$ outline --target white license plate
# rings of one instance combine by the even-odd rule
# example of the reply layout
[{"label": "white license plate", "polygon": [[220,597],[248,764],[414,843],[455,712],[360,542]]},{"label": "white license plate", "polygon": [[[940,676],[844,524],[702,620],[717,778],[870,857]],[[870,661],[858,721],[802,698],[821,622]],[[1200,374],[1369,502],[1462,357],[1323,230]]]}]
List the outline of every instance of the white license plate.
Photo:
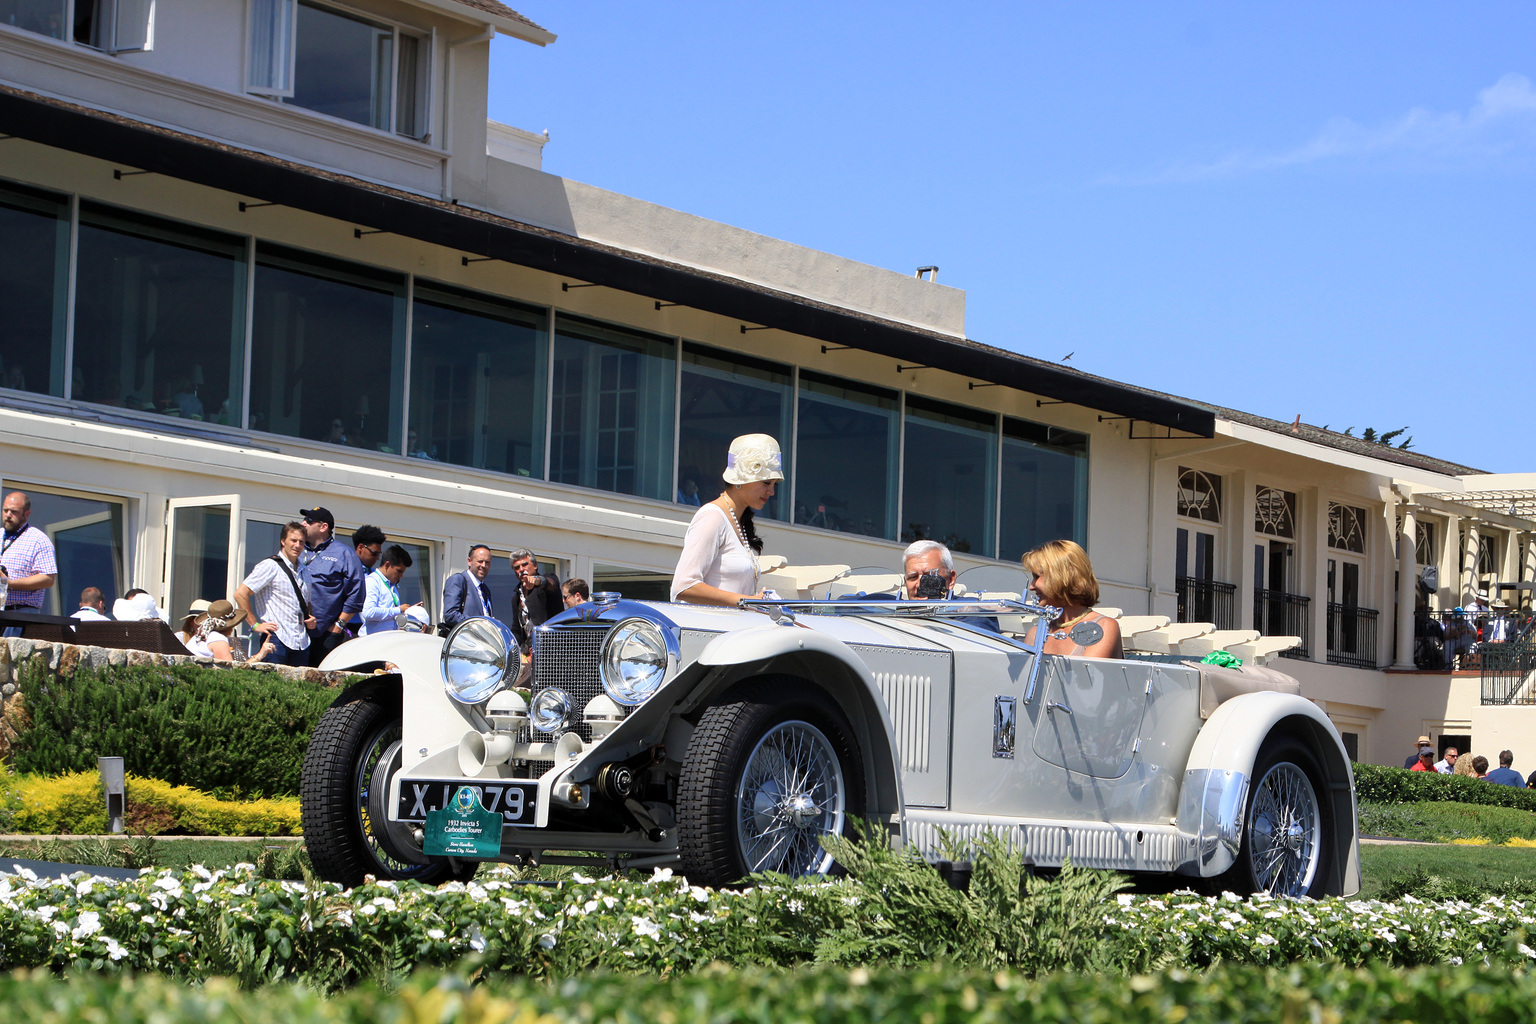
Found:
[{"label": "white license plate", "polygon": [[467,786],[475,792],[485,810],[502,814],[503,826],[528,827],[534,826],[538,785],[533,781],[503,781],[469,780],[461,778],[456,780],[427,780],[401,779],[396,819],[403,822],[425,822],[427,812],[447,808],[460,787]]}]

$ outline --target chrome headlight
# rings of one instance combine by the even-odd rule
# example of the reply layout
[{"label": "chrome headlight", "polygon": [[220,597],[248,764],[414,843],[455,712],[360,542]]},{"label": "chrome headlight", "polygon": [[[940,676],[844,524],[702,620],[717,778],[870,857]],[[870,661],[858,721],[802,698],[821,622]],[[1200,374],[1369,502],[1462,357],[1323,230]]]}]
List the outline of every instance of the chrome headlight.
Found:
[{"label": "chrome headlight", "polygon": [[551,686],[536,693],[529,708],[529,718],[532,728],[538,731],[552,734],[566,731],[573,709],[572,699],[565,691]]},{"label": "chrome headlight", "polygon": [[623,620],[611,631],[602,648],[600,663],[600,673],[605,691],[617,703],[628,706],[637,706],[653,695],[665,679],[669,665],[668,646],[661,627],[649,620],[637,617]]},{"label": "chrome headlight", "polygon": [[496,692],[510,676],[514,679],[520,666],[520,650],[514,635],[504,624],[492,618],[477,617],[466,620],[453,629],[445,641],[441,655],[441,672],[446,691],[451,698],[463,704],[478,704]]}]

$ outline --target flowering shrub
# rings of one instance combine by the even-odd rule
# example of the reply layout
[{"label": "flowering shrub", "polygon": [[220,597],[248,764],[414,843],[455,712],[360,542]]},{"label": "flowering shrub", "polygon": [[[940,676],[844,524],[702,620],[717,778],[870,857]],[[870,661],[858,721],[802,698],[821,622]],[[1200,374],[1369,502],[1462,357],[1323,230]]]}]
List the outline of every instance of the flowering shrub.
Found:
[{"label": "flowering shrub", "polygon": [[[129,775],[124,781],[129,830],[142,834],[179,834],[226,836],[258,836],[297,835],[300,831],[299,801],[295,796],[242,801],[223,801],[189,787]],[[11,829],[20,834],[52,834],[95,835],[108,831],[100,774],[95,770],[52,777],[0,774],[0,791],[11,808]]]},{"label": "flowering shrub", "polygon": [[[809,963],[914,965],[938,960],[972,968],[1145,970],[1154,965],[1232,963],[1271,965],[1312,958],[1346,964],[1527,964],[1536,957],[1526,933],[1536,922],[1536,902],[1492,898],[1476,904],[1457,902],[1240,899],[1179,893],[1158,897],[1120,895],[1092,903],[1095,927],[1074,926],[1084,940],[1065,958],[1055,945],[968,945],[958,930],[975,922],[932,903],[930,893],[873,879],[799,880],[772,878],[739,892],[702,889],[662,868],[647,879],[575,877],[545,885],[523,883],[507,868],[486,869],[475,881],[430,888],[411,883],[374,882],[347,892],[331,884],[263,881],[248,864],[228,871],[145,871],[137,878],[117,883],[78,875],[68,880],[0,875],[0,966],[164,973],[187,981],[230,975],[247,987],[290,977],[330,990],[366,980],[397,980],[419,966],[450,966],[544,977],[581,975],[594,969],[666,976],[711,964],[788,966]],[[1054,882],[1031,882],[1022,921],[1046,936],[1060,924],[1071,871]],[[1008,916],[993,911],[1003,931],[1010,927]],[[991,899],[973,891],[955,900]]]},{"label": "flowering shrub", "polygon": [[222,978],[191,987],[158,977],[76,976],[62,981],[43,971],[0,975],[0,1003],[18,1021],[111,1021],[115,1024],[200,1024],[281,1021],[285,1024],[564,1024],[653,1021],[693,1024],[743,1020],[816,1021],[820,1024],[953,1024],[1000,1021],[1094,1024],[1167,1024],[1173,1022],[1347,1021],[1351,1024],[1408,1021],[1524,1021],[1536,1003],[1536,975],[1499,968],[1439,967],[1403,971],[1380,965],[1363,970],[1311,963],[1278,970],[1227,965],[1204,971],[1170,970],[1151,975],[1055,974],[1031,980],[1009,971],[983,972],[936,964],[913,969],[815,968],[790,972],[709,968],[691,975],[661,978],[596,973],[550,983],[518,978],[471,985],[464,978],[423,973],[392,992],[368,985],[328,998],[304,986],[283,985],[243,994]]}]

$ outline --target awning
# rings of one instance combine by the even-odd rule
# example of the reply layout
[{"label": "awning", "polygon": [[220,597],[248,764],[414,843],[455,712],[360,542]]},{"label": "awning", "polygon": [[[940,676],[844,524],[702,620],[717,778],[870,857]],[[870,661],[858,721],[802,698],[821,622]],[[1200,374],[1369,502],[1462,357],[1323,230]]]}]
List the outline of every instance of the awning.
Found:
[{"label": "awning", "polygon": [[1214,437],[1215,413],[1199,406],[972,341],[959,340],[808,299],[369,182],[5,86],[0,86],[0,131],[41,144],[224,191],[494,259],[669,302],[963,376],[1200,437]]}]

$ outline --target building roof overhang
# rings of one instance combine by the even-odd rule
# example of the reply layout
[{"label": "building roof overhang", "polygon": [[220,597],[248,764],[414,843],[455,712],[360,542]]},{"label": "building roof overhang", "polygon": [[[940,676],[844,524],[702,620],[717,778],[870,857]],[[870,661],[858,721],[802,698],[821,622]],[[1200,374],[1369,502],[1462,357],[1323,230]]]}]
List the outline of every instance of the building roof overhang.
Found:
[{"label": "building roof overhang", "polygon": [[498,0],[407,0],[415,5],[441,11],[462,19],[486,25],[500,33],[542,46],[553,43],[558,37]]},{"label": "building roof overhang", "polygon": [[981,343],[939,334],[742,280],[516,221],[488,212],[386,186],[0,84],[0,132],[37,143],[193,183],[461,251],[673,303],[822,341],[884,355],[901,362],[940,370],[1151,425],[1192,437],[1214,437],[1216,416],[1209,407],[1086,374]]}]

